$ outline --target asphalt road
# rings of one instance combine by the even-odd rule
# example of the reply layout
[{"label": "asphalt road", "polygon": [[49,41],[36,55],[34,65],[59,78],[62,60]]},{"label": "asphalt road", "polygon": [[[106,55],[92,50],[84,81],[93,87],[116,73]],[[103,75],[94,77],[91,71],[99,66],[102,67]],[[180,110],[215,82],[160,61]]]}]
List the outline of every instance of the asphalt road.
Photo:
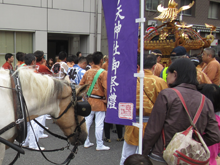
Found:
[{"label": "asphalt road", "polygon": [[[78,152],[75,157],[71,162],[70,164],[73,165],[119,165],[123,143],[124,142],[120,142],[116,141],[117,137],[117,134],[111,132],[111,143],[104,142],[104,144],[110,147],[110,151],[96,151],[96,146],[91,147],[87,149],[86,149],[82,146],[80,146]],[[50,165],[52,164],[45,160],[41,154],[41,153],[25,150],[25,155],[21,155],[21,156],[14,165]],[[49,135],[49,137],[44,139],[40,139],[39,142],[40,146],[42,146],[49,150],[50,149],[55,149],[60,148],[66,146],[67,143],[64,141],[56,138],[51,135]],[[70,151],[68,150],[63,150],[65,151],[61,151],[49,153],[45,153],[45,154],[50,160],[55,162],[58,163],[62,163],[66,158],[69,155]],[[9,149],[6,152],[5,157],[3,161],[3,165],[8,165],[14,158],[16,154],[15,150]],[[63,135],[62,131],[61,131],[57,125],[52,123],[52,120],[47,120],[46,122],[46,126],[48,126],[50,130],[51,131],[58,134]],[[94,121],[91,127],[90,136],[91,142],[95,143],[94,126]]]}]

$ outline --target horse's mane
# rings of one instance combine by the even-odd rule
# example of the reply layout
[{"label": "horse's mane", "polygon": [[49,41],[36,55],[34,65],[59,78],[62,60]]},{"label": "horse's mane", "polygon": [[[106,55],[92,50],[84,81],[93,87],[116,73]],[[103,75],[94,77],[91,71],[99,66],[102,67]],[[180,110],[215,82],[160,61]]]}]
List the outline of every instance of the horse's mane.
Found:
[{"label": "horse's mane", "polygon": [[56,95],[56,98],[60,98],[59,97],[62,93],[63,86],[67,84],[66,83],[62,81],[60,81],[48,75],[44,75],[37,73],[34,72],[34,70],[26,67],[20,67],[16,72],[20,73],[19,74],[21,84],[22,88],[26,88],[30,93],[30,95],[34,95],[38,100],[38,104],[41,105],[45,105],[48,101],[51,96]]},{"label": "horse's mane", "polygon": [[5,70],[5,69],[1,67],[0,70],[1,80],[3,78],[7,78],[4,76],[8,76],[9,78],[9,70]]}]

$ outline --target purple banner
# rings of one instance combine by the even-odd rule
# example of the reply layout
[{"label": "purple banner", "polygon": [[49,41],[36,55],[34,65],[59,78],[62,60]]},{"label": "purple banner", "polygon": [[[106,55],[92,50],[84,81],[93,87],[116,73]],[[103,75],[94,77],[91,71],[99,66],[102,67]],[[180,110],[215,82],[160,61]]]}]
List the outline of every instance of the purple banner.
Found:
[{"label": "purple banner", "polygon": [[139,18],[139,0],[102,0],[105,18],[107,32],[109,53],[108,78],[108,87],[107,92],[108,100],[106,116],[105,122],[110,123],[126,125],[132,125],[132,122],[136,122],[136,87],[137,79],[133,76],[137,71],[137,57],[138,35],[138,23],[135,23],[135,19]]}]

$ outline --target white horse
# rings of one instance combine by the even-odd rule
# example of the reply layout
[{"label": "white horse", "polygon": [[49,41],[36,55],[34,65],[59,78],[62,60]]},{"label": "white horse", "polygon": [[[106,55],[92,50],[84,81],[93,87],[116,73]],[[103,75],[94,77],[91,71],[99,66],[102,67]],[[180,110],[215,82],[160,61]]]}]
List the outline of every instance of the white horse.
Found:
[{"label": "white horse", "polygon": [[[31,119],[33,119],[37,117],[45,114],[49,114],[54,117],[58,117],[67,107],[71,101],[72,93],[72,89],[67,81],[62,81],[58,80],[46,75],[42,75],[34,72],[33,70],[25,68],[20,68],[18,71],[20,79],[22,90],[27,106],[28,111]],[[12,90],[0,87],[0,130],[10,123],[15,121],[14,109],[13,105]],[[76,127],[74,109],[72,105],[69,110],[59,119],[56,122],[64,133],[67,136],[73,133]],[[5,70],[1,68],[0,71],[0,86],[8,87],[11,88],[11,82],[9,72],[9,70]],[[13,142],[16,136],[16,128],[14,127],[0,135],[3,138],[11,142]],[[80,126],[82,131],[79,136],[79,141],[83,144],[87,136],[86,125],[85,123]],[[0,165],[1,165],[4,157],[6,147],[4,143],[0,143]],[[76,96],[80,95],[84,91],[86,87],[82,87],[76,90]],[[76,135],[68,139],[73,145],[76,140]],[[79,123],[83,120],[83,116],[78,116]]]}]

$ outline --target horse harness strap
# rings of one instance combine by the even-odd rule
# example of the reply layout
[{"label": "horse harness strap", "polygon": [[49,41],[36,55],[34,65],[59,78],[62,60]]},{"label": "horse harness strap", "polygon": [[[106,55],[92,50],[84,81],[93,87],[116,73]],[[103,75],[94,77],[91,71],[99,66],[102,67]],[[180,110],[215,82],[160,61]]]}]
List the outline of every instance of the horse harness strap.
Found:
[{"label": "horse harness strap", "polygon": [[50,116],[54,119],[60,119],[69,109],[72,105],[74,103],[70,102],[67,107],[60,116],[56,118],[57,117]]},{"label": "horse harness strap", "polygon": [[[37,150],[34,150],[36,152],[40,152],[45,159],[49,162],[56,165],[61,165],[65,164],[68,165],[73,158],[74,158],[76,153],[77,153],[78,145],[79,144],[75,144],[75,145],[71,152],[64,162],[59,164],[51,161],[45,156],[43,152],[51,152],[60,151],[64,150],[64,147],[59,149],[51,150],[42,151],[41,149]],[[33,119],[36,123],[46,131],[52,135],[63,140],[66,140],[67,142],[68,138],[64,137],[61,136],[53,133],[47,129],[37,121],[38,120]],[[34,151],[32,150],[34,149],[25,148],[32,151]],[[69,144],[67,147],[69,148]],[[12,161],[14,162],[17,160],[13,161],[15,160]],[[26,107],[26,104],[25,105]]]},{"label": "horse harness strap", "polygon": [[54,119],[58,119],[62,117],[70,108],[72,106],[74,106],[74,111],[75,109],[74,113],[76,124],[77,125],[73,133],[66,138],[68,139],[76,134],[77,129],[80,135],[81,131],[81,125],[85,122],[85,118],[79,123],[78,119],[77,110],[77,105],[75,105],[77,102],[76,92],[75,85],[71,83],[70,85],[72,90],[72,97],[71,101],[68,105],[66,109],[63,111],[61,115],[60,115],[56,118],[52,116],[50,116]]},{"label": "horse harness strap", "polygon": [[26,113],[24,103],[25,102],[23,96],[21,87],[20,82],[18,75],[18,73],[13,74],[13,71],[10,71],[11,78],[11,82],[12,88],[16,88],[18,90],[12,90],[13,99],[13,103],[15,116],[15,120],[18,121],[16,125],[17,131],[17,135],[16,140],[20,143],[21,143],[26,139],[27,133],[27,126]]},{"label": "horse harness strap", "polygon": [[[0,135],[7,131],[8,130],[16,126],[17,130],[17,136],[16,140],[20,143],[25,140],[27,133],[26,113],[25,110],[24,105],[24,101],[22,93],[19,79],[17,74],[13,75],[15,76],[11,76],[11,81],[12,88],[2,87],[3,88],[12,89],[13,98],[14,112],[15,116],[15,120],[16,121],[12,122],[0,130]],[[10,74],[11,75],[13,74],[13,71],[11,71]]]},{"label": "horse harness strap", "polygon": [[[27,135],[27,124],[25,106],[27,108],[22,92],[19,79],[18,74],[13,74],[15,75],[11,77],[12,88],[2,87],[3,88],[12,89],[14,106],[15,116],[16,121],[9,124],[5,127],[0,130],[0,135],[10,129],[16,126],[17,126],[18,138],[15,139],[20,143],[25,140],[25,139]],[[76,134],[76,131],[78,131],[76,142],[74,145],[74,147],[69,155],[64,162],[60,164],[66,164],[68,165],[73,158],[74,158],[76,153],[77,153],[78,147],[78,142],[79,136],[81,132],[81,125],[85,122],[85,118],[79,123],[78,119],[77,110],[77,106],[75,105],[75,115],[76,127],[73,134],[70,135],[66,138],[59,135],[57,135],[45,129],[40,123],[35,120],[35,122],[43,128],[48,132],[56,137],[57,137],[64,140],[68,140],[68,139]],[[74,84],[71,84],[72,93],[72,97],[71,101],[67,107],[61,115],[57,118],[52,117],[52,118],[57,119],[61,118],[70,108],[70,107],[74,105],[77,101],[75,86]],[[46,160],[54,164],[58,165],[60,165],[51,161],[47,158],[41,150],[40,151],[41,153]],[[9,165],[13,165],[19,156],[20,154],[19,151],[15,158]],[[13,71],[11,71],[11,76],[13,73]],[[91,112],[91,108],[90,106],[90,110]],[[56,150],[51,150],[54,151]]]},{"label": "horse harness strap", "polygon": [[56,118],[57,117],[50,116],[54,119],[58,119],[62,117],[69,109],[73,104],[74,106],[74,102],[77,101],[76,98],[77,100],[76,95],[75,85],[71,83],[72,94],[72,98],[70,103],[69,103],[67,107],[63,112],[61,115]]},{"label": "horse harness strap", "polygon": [[[46,131],[56,137],[61,139],[69,141],[68,140],[69,138],[75,135],[77,135],[76,142],[71,152],[64,162],[59,165],[65,164],[68,165],[70,162],[75,156],[76,153],[77,155],[78,147],[79,143],[78,143],[80,132],[81,134],[81,125],[85,122],[85,118],[79,123],[78,119],[77,108],[77,103],[75,106],[75,104],[77,101],[75,86],[74,84],[71,84],[72,93],[72,97],[71,101],[68,105],[67,107],[59,117],[55,118],[56,117],[50,116],[54,119],[58,119],[62,117],[70,108],[72,106],[74,106],[74,113],[76,124],[77,125],[74,131],[71,135],[67,136],[67,138],[61,136],[53,133],[48,130],[42,125],[37,121],[34,119],[35,122]],[[51,161],[44,155],[43,151],[39,150],[45,159],[51,163],[58,165],[58,164]],[[75,133],[78,131],[78,134]]]},{"label": "horse harness strap", "polygon": [[17,119],[16,121],[9,124],[0,130],[0,135],[7,131],[8,130],[16,126],[17,125],[18,125],[25,120],[21,119]]},{"label": "horse harness strap", "polygon": [[67,137],[68,139],[73,136],[74,136],[78,128],[79,130],[80,128],[80,127],[85,121],[85,117],[77,126],[74,131],[74,133],[73,133]]},{"label": "horse harness strap", "polygon": [[[2,86],[0,86],[2,88],[10,89],[12,90],[13,102],[14,110],[15,120],[16,121],[12,122],[0,130],[0,135],[12,128],[16,126],[17,134],[16,140],[21,144],[25,139],[27,135],[27,128],[26,113],[24,105],[25,105],[25,101],[23,96],[19,78],[17,73],[13,75],[13,71],[11,70],[10,69],[11,81],[11,88]],[[16,161],[20,155],[20,153],[24,154],[24,153],[23,149],[21,149],[17,148],[14,144],[6,141],[4,144],[8,145],[12,148],[17,151],[17,154],[13,161],[8,165],[13,165]],[[1,139],[1,142],[3,142],[4,139]]]},{"label": "horse harness strap", "polygon": [[68,138],[58,135],[52,132],[47,129],[35,119],[33,119],[40,127],[44,129],[44,131],[48,132],[50,134],[60,139],[65,140],[66,140],[67,142]]},{"label": "horse harness strap", "polygon": [[[75,154],[77,154],[78,147],[78,143],[77,142],[74,146],[74,147],[69,155],[63,163],[59,164],[55,163],[51,161],[45,156],[43,152],[48,152],[59,151],[57,150],[47,150],[45,151],[37,150],[38,151],[34,150],[34,151],[38,152],[42,152],[41,153],[45,159],[51,163],[58,165],[62,165],[64,164],[68,165],[70,162],[75,156]],[[68,140],[68,138],[69,138],[74,135],[75,135],[75,134],[78,128],[79,130],[80,128],[80,126],[85,122],[85,118],[79,123],[81,124],[78,124],[74,131],[74,133],[70,135],[66,138],[67,137],[63,137],[59,135],[53,133],[47,129],[36,120],[34,119],[35,122],[47,132],[56,137],[64,140]],[[58,149],[60,150],[64,150],[64,148],[60,148],[62,149]],[[76,114],[75,116],[77,116]],[[30,148],[29,150],[31,150]]]}]

